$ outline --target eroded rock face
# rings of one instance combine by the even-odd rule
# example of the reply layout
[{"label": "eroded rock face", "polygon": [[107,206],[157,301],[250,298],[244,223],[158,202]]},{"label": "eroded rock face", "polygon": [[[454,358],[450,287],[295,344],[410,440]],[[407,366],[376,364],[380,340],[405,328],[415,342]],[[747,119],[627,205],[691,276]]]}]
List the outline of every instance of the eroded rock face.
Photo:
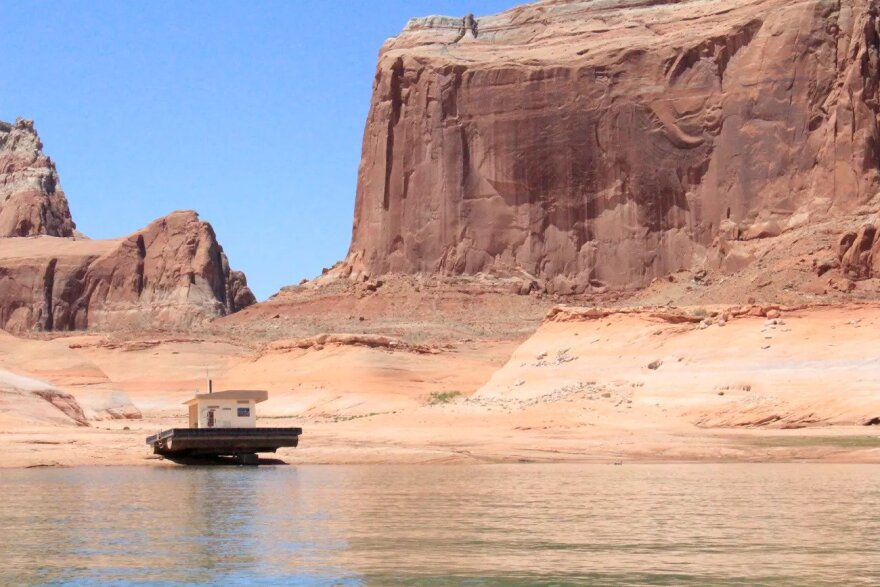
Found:
[{"label": "eroded rock face", "polygon": [[[117,321],[129,322],[128,314],[141,314],[143,305],[150,308],[151,319],[167,324],[184,325],[202,318],[228,314],[256,302],[241,272],[233,272],[210,224],[200,221],[193,211],[178,211],[155,221],[145,228],[124,240],[118,248],[91,264],[84,280],[86,295],[98,308],[87,321],[96,326],[113,326]],[[67,320],[77,324],[76,308],[60,312]]]},{"label": "eroded rock face", "polygon": [[47,235],[66,237],[73,235],[75,227],[53,161],[42,152],[42,145],[31,120],[17,119],[13,125],[0,121],[0,237]]},{"label": "eroded rock face", "polygon": [[31,121],[19,119],[12,125],[0,122],[0,327],[12,330],[137,329],[161,327],[182,328],[212,317],[228,314],[256,302],[243,273],[232,270],[211,226],[191,211],[179,211],[162,218],[125,239],[98,241],[74,238],[74,225],[52,161],[42,151],[42,146]]},{"label": "eroded rock face", "polygon": [[458,274],[525,271],[550,291],[566,293],[607,285],[619,288],[646,286],[653,278],[702,263],[714,239],[770,238],[792,227],[864,204],[877,192],[880,140],[880,32],[876,7],[867,0],[715,0],[680,2],[651,0],[549,1],[519,7],[462,28],[461,19],[434,17],[411,21],[401,35],[385,43],[380,54],[363,144],[352,243],[346,264],[352,272],[373,276],[392,272]]},{"label": "eroded rock face", "polygon": [[848,232],[841,236],[838,249],[839,266],[846,277],[854,279],[866,279],[880,275],[880,240],[877,227],[872,224],[865,224],[856,232]]},{"label": "eroded rock face", "polygon": [[125,239],[107,241],[75,240],[46,237],[31,239],[0,239],[0,325],[9,330],[30,330],[119,329],[180,328],[236,311],[256,301],[242,273],[230,270],[228,261],[210,225],[200,220],[194,211],[179,211],[159,219]]}]

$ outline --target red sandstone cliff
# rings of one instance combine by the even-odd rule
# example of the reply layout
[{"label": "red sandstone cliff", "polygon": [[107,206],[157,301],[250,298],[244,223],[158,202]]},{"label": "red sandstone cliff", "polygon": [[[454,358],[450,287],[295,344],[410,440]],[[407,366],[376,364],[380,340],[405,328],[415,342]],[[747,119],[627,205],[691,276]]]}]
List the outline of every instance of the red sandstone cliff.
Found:
[{"label": "red sandstone cliff", "polygon": [[70,328],[80,328],[87,324],[108,327],[138,321],[168,325],[184,326],[205,318],[226,315],[254,303],[255,299],[242,272],[232,270],[210,224],[200,220],[194,211],[178,211],[159,219],[122,241],[118,247],[95,260],[88,268],[83,281],[83,300],[54,313],[65,318]]},{"label": "red sandstone cliff", "polygon": [[880,33],[876,7],[868,0],[707,0],[703,1],[643,0],[565,1],[548,0],[477,20],[476,31],[460,29],[460,19],[437,17],[413,20],[381,49],[363,144],[352,243],[345,266],[357,274],[412,273],[468,274],[525,270],[554,292],[583,291],[598,281],[618,288],[645,286],[652,278],[702,263],[713,243],[765,237],[863,205],[877,193],[880,146]]},{"label": "red sandstone cliff", "polygon": [[26,239],[14,238],[0,239],[0,326],[9,330],[52,330],[186,327],[203,320],[232,313],[255,302],[242,272],[232,271],[210,225],[200,220],[194,211],[178,211],[155,221],[145,228],[124,239],[98,241],[65,239],[46,236]]},{"label": "red sandstone cliff", "polygon": [[75,227],[52,160],[43,151],[32,122],[20,119],[14,124],[0,123],[0,327],[12,330],[67,330],[91,328],[113,329],[166,327],[177,328],[186,327],[206,319],[229,314],[256,302],[243,273],[232,270],[211,226],[191,211],[178,211],[157,220],[127,238],[115,240],[95,240],[71,238]]},{"label": "red sandstone cliff", "polygon": [[42,152],[42,145],[31,121],[18,118],[13,125],[0,121],[0,237],[27,236],[45,234],[55,236],[72,236],[75,226],[70,214],[66,197],[60,187],[57,173],[53,161]]}]

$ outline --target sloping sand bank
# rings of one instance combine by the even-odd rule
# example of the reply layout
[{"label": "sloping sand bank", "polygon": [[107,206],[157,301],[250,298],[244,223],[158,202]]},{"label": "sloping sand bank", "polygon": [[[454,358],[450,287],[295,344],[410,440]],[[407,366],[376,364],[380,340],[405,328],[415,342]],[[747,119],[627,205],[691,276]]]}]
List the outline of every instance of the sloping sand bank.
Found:
[{"label": "sloping sand bank", "polygon": [[[472,342],[430,347],[339,337],[251,345],[230,339],[152,335],[120,342],[99,333],[39,340],[0,335],[0,367],[19,375],[36,376],[77,399],[89,418],[89,427],[44,416],[49,404],[38,402],[40,418],[18,412],[6,414],[0,440],[3,466],[166,463],[151,456],[143,437],[165,427],[185,425],[183,401],[204,384],[202,375],[208,368],[217,388],[268,388],[271,400],[261,406],[261,425],[304,427],[301,446],[278,454],[289,463],[615,461],[725,461],[806,460],[880,462],[880,360],[874,343],[880,308],[874,304],[843,307],[781,308],[569,309],[554,312],[525,342]],[[124,394],[144,416],[140,419],[112,418],[98,408],[113,394]]]}]

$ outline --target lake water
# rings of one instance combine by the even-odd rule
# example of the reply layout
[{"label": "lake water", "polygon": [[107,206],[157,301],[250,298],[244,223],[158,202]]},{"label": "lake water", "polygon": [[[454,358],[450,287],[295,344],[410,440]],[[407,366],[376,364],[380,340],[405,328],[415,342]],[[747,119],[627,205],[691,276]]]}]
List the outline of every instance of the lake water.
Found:
[{"label": "lake water", "polygon": [[0,470],[0,584],[91,585],[99,581],[113,584],[418,585],[710,585],[714,584],[831,585],[880,584],[880,467],[851,465],[523,465],[457,466],[303,466],[240,468],[101,468]]}]

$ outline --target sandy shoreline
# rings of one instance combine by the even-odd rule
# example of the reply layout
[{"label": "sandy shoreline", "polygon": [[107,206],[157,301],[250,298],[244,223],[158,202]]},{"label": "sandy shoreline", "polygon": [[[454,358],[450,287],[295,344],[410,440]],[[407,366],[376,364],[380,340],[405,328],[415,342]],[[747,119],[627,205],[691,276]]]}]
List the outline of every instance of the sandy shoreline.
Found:
[{"label": "sandy shoreline", "polygon": [[[862,427],[829,427],[769,432],[758,430],[741,431],[725,430],[670,434],[656,433],[635,442],[632,433],[613,435],[580,434],[545,436],[520,432],[507,428],[493,427],[494,441],[487,432],[445,441],[428,441],[423,437],[434,435],[439,437],[453,426],[445,413],[436,423],[405,435],[397,428],[381,428],[383,422],[375,422],[377,429],[370,433],[371,418],[365,418],[355,427],[338,424],[303,424],[304,432],[299,449],[280,449],[276,455],[267,454],[263,457],[279,459],[288,465],[391,464],[570,463],[717,463],[762,462],[880,463],[880,434],[871,434]],[[181,466],[152,454],[143,439],[156,428],[148,420],[124,431],[119,424],[107,429],[69,429],[65,435],[54,429],[36,429],[0,433],[0,448],[4,455],[0,468],[103,466]]]},{"label": "sandy shoreline", "polygon": [[[658,310],[654,309],[568,310],[546,320],[525,341],[474,341],[435,347],[392,347],[359,341],[303,345],[297,341],[252,345],[221,338],[169,336],[117,341],[95,332],[41,340],[0,335],[0,365],[10,386],[22,377],[35,377],[60,395],[53,404],[22,391],[0,391],[0,467],[171,464],[152,456],[144,438],[164,429],[185,426],[183,403],[203,381],[192,376],[210,368],[216,389],[268,389],[271,397],[258,410],[259,426],[298,426],[304,429],[299,448],[279,450],[278,457],[290,464],[593,462],[769,462],[802,461],[880,463],[880,413],[880,361],[874,352],[880,306],[787,308],[771,319],[760,308]],[[59,408],[81,407],[80,426]]]}]

